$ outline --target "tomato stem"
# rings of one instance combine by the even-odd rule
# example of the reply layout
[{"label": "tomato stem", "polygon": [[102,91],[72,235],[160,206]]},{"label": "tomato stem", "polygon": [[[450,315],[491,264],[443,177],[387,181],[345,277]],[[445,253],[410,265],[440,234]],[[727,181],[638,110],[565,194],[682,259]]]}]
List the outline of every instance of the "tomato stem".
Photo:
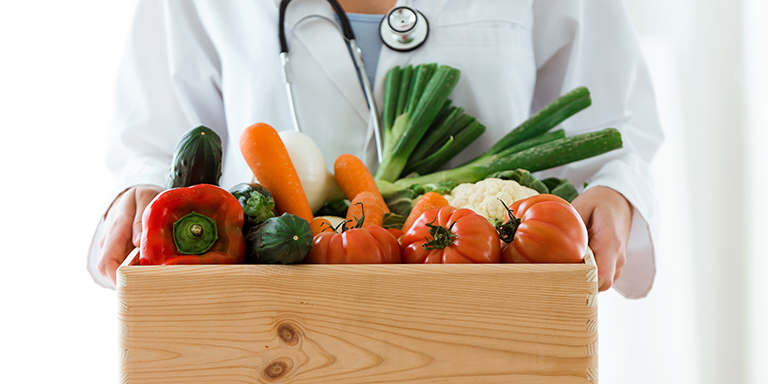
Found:
[{"label": "tomato stem", "polygon": [[503,200],[499,199],[502,204],[507,212],[509,219],[506,223],[503,223],[496,226],[496,229],[499,234],[499,238],[506,243],[512,242],[517,229],[521,223],[523,221],[513,215],[513,210],[506,205]]},{"label": "tomato stem", "polygon": [[431,241],[428,237],[425,237],[426,243],[422,245],[424,249],[430,251],[436,249],[446,248],[453,244],[456,239],[459,237],[451,232],[456,222],[455,220],[448,228],[440,225],[432,225],[438,219],[436,218],[431,222],[425,225],[430,228],[429,233],[432,237]]}]

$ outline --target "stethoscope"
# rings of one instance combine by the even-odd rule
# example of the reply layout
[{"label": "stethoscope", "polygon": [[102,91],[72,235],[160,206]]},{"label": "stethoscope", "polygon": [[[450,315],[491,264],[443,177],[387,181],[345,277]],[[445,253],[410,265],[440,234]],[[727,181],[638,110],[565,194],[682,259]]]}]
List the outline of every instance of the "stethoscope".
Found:
[{"label": "stethoscope", "polygon": [[[417,48],[424,43],[428,35],[429,29],[428,23],[423,14],[408,6],[398,6],[389,11],[382,20],[379,27],[381,40],[389,48],[397,51],[406,52]],[[348,46],[360,82],[369,108],[370,118],[373,127],[378,159],[380,163],[383,157],[382,148],[382,142],[378,110],[374,98],[370,83],[365,71],[361,50],[357,46],[352,28],[345,12],[336,0],[327,0],[330,4],[338,18],[342,33]],[[280,55],[290,111],[294,128],[298,132],[302,131],[298,121],[295,102],[292,89],[292,77],[289,64],[288,51],[284,28],[285,22],[285,13],[290,0],[281,0],[279,12],[279,25]]]}]

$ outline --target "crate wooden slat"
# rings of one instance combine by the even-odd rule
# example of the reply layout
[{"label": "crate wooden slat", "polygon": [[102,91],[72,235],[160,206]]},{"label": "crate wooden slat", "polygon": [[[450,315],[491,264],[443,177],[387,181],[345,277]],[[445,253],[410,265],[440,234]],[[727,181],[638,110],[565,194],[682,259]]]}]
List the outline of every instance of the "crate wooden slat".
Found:
[{"label": "crate wooden slat", "polygon": [[341,265],[311,265],[269,266],[264,265],[134,266],[135,253],[118,271],[118,284],[122,383],[495,383],[597,383],[597,277],[594,263],[581,264]]}]

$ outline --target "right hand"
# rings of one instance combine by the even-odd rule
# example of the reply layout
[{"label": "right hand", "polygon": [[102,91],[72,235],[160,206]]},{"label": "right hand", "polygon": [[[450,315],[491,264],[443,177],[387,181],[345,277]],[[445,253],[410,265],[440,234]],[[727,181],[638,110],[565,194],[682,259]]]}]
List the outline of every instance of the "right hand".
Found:
[{"label": "right hand", "polygon": [[108,211],[105,218],[104,228],[99,243],[100,250],[99,255],[98,269],[100,273],[111,281],[116,286],[116,271],[132,250],[140,245],[142,230],[142,216],[145,209],[155,196],[164,190],[160,187],[148,185],[140,185],[127,190],[117,197]]}]

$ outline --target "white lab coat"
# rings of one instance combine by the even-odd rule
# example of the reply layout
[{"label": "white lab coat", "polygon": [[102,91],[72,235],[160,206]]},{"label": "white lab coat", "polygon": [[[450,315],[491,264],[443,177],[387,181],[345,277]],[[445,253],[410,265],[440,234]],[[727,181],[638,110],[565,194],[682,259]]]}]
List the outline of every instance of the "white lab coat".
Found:
[{"label": "white lab coat", "polygon": [[[568,178],[577,186],[608,186],[622,193],[635,208],[625,268],[614,287],[629,298],[644,297],[651,288],[655,272],[653,240],[655,236],[657,215],[649,162],[663,139],[650,80],[626,4],[616,0],[416,0],[411,3],[428,18],[431,29],[427,42],[414,52],[402,53],[382,48],[373,87],[377,101],[383,99],[383,80],[388,69],[400,65],[434,62],[459,68],[463,74],[450,99],[486,125],[486,133],[455,159],[454,164],[481,153],[511,129],[558,96],[580,86],[589,87],[594,105],[561,124],[568,136],[611,126],[621,130],[625,148],[602,156],[544,172],[540,176]],[[219,132],[225,151],[221,186],[225,188],[246,180],[250,172],[238,148],[239,133],[249,125],[263,121],[282,131],[292,129],[279,55],[277,32],[278,0],[222,1],[166,1],[148,0],[139,2],[119,77],[115,127],[109,143],[108,164],[118,179],[111,201],[120,191],[137,184],[165,185],[174,146],[184,131],[202,124]],[[287,27],[296,101],[302,127],[321,147],[329,167],[342,152],[356,154],[375,170],[376,160],[372,130],[367,125],[368,109],[346,47],[336,25],[323,18],[304,16],[318,14],[333,20],[333,14],[325,0],[293,0],[287,12]],[[112,285],[97,272],[99,225],[89,257],[89,270],[96,281],[105,286]]]}]

